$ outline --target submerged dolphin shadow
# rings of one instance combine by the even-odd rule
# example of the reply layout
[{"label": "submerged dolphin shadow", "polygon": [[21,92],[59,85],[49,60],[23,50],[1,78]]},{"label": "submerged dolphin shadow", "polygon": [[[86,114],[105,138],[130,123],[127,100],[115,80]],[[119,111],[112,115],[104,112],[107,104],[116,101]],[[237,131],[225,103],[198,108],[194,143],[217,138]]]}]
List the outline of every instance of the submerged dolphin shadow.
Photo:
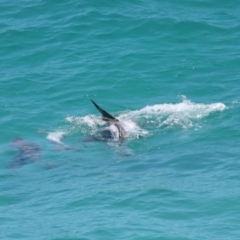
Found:
[{"label": "submerged dolphin shadow", "polygon": [[12,159],[10,163],[10,167],[14,168],[15,167],[19,167],[26,164],[35,162],[40,160],[40,149],[39,145],[27,141],[20,138],[15,138],[10,144],[11,147],[16,149],[19,150],[19,154]]},{"label": "submerged dolphin shadow", "polygon": [[12,159],[9,165],[10,168],[17,168],[27,164],[36,162],[40,162],[44,163],[44,164],[47,169],[51,169],[60,166],[56,164],[52,164],[48,163],[41,159],[40,147],[38,144],[26,141],[21,138],[16,138],[10,143],[10,147],[14,148],[18,150],[19,150],[19,154]]}]

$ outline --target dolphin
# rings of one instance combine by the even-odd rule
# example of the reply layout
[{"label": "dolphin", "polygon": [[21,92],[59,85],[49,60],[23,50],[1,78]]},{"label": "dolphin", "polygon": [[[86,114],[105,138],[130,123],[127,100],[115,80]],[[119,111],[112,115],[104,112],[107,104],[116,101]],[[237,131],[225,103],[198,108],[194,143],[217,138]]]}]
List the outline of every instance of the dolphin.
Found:
[{"label": "dolphin", "polygon": [[[97,103],[92,100],[91,100],[94,105],[97,109],[102,115],[102,121],[103,119],[106,123],[107,121],[108,126],[102,130],[98,131],[98,135],[100,136],[100,140],[120,140],[121,142],[124,140],[126,133],[125,129],[124,129],[123,125],[120,120],[116,118],[100,107]],[[99,138],[99,137],[95,137],[97,141]]]},{"label": "dolphin", "polygon": [[20,138],[15,138],[10,144],[10,146],[19,150],[19,154],[13,158],[10,164],[10,167],[19,167],[26,164],[31,162],[35,162],[39,160],[40,158],[40,148],[37,144],[29,142]]}]

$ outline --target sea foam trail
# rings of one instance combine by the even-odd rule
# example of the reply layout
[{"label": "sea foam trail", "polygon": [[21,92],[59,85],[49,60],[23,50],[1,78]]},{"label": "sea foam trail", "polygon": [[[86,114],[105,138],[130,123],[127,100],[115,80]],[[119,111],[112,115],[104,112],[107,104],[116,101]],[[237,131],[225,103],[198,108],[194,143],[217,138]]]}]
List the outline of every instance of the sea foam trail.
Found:
[{"label": "sea foam trail", "polygon": [[[186,99],[186,97],[182,96],[182,102],[174,104],[168,103],[152,105],[153,106],[147,106],[139,110],[131,111],[124,112],[118,115],[113,113],[123,124],[125,129],[128,134],[127,137],[133,137],[144,136],[149,134],[148,128],[153,126],[159,128],[163,127],[170,128],[177,127],[184,128],[199,127],[199,124],[203,118],[204,118],[215,112],[219,112],[224,111],[227,107],[222,103],[213,103],[209,104],[197,103],[192,102]],[[88,115],[83,117],[69,116],[65,120],[75,126],[78,130],[84,134],[90,134],[97,130],[100,127],[104,126],[105,122],[101,118],[100,116]]]},{"label": "sea foam trail", "polygon": [[148,125],[154,125],[160,127],[165,126],[170,128],[174,126],[178,126],[184,128],[192,127],[194,125],[194,121],[200,120],[206,117],[215,112],[220,112],[228,108],[222,103],[213,103],[209,104],[195,103],[188,100],[184,97],[182,97],[183,101],[179,103],[173,104],[158,104],[151,106],[147,106],[139,110],[124,113],[119,116],[120,119],[130,119],[135,122],[139,123],[139,124],[144,126]]}]

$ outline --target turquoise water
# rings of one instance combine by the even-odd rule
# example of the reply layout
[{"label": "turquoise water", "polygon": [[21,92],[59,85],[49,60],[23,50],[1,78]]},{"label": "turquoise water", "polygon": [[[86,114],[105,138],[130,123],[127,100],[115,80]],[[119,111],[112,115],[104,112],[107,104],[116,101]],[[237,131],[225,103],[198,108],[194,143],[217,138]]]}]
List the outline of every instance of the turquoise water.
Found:
[{"label": "turquoise water", "polygon": [[[240,8],[239,1],[153,1],[85,1],[3,0],[0,4],[0,88],[1,94],[0,123],[1,127],[0,148],[0,239],[50,240],[109,239],[239,239],[240,233],[239,223],[240,211],[239,201],[240,177],[240,143],[239,119],[240,101],[240,69]],[[85,142],[86,137],[95,133],[102,123],[100,115],[89,99],[93,99],[101,106],[115,116],[127,123],[127,139],[123,142]],[[17,136],[41,147],[41,160],[14,168],[10,167],[13,158],[20,153],[9,144]]]}]

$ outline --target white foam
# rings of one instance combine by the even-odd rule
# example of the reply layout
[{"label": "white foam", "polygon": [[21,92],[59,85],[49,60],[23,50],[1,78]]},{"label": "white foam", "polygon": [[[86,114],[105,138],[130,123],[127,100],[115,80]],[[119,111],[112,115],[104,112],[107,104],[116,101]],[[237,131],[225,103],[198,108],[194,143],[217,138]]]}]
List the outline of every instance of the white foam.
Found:
[{"label": "white foam", "polygon": [[[209,103],[211,104],[195,103],[187,100],[185,96],[181,96],[183,101],[174,104],[170,103],[156,104],[157,105],[147,106],[139,110],[133,111],[128,111],[123,113],[118,116],[115,114],[120,121],[127,133],[127,137],[133,138],[137,138],[140,136],[144,136],[149,134],[149,127],[161,128],[162,127],[171,128],[175,127],[186,128],[196,127],[198,128],[202,118],[204,118],[215,112],[219,112],[224,111],[227,107],[222,103]],[[98,128],[104,126],[106,123],[102,120],[100,115],[97,116],[93,115],[89,115],[81,117],[70,116],[66,118],[66,121],[70,123],[76,131],[85,134],[91,134],[95,132]]]},{"label": "white foam", "polygon": [[104,122],[100,119],[102,118],[92,115],[89,115],[82,117],[68,116],[66,119],[66,121],[77,125],[87,125],[89,127],[93,128],[99,125],[104,125]]},{"label": "white foam", "polygon": [[[100,128],[98,127],[103,127],[107,123],[101,119],[101,116],[87,115],[88,116],[80,117],[70,116],[66,118],[66,121],[74,125],[76,129],[84,134],[92,134]],[[126,133],[127,137],[131,137],[138,138],[140,134],[141,135],[146,135],[148,132],[146,130],[142,129],[135,123],[129,119],[128,120],[126,119],[122,120],[120,116],[119,118],[120,122],[123,127],[126,131]]]},{"label": "white foam", "polygon": [[139,138],[141,136],[146,136],[148,133],[148,131],[139,127],[137,124],[130,119],[126,120],[123,120],[122,116],[121,115],[117,118],[119,119],[121,124],[125,130],[126,132],[126,136],[128,137]]},{"label": "white foam", "polygon": [[64,136],[66,136],[66,132],[57,131],[55,132],[49,132],[46,138],[50,141],[61,145],[66,145],[61,141]]},{"label": "white foam", "polygon": [[131,119],[136,122],[141,122],[145,125],[150,124],[156,125],[160,127],[162,126],[166,126],[170,127],[178,125],[184,128],[193,126],[193,120],[198,120],[208,116],[212,113],[216,112],[220,112],[226,109],[226,106],[222,103],[214,103],[208,104],[194,103],[189,100],[187,100],[185,96],[182,96],[182,102],[174,104],[158,104],[151,106],[147,106],[139,110],[128,112],[119,116],[123,119],[127,119],[125,118]]}]

